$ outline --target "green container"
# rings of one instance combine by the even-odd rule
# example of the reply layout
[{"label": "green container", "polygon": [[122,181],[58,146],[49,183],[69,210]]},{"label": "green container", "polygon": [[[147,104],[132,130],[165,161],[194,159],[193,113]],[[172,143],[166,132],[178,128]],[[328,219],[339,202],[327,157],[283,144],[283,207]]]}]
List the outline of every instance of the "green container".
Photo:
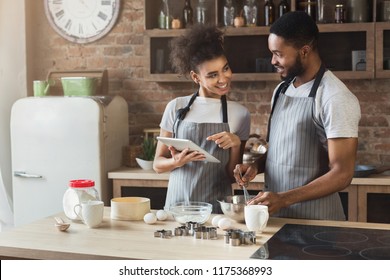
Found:
[{"label": "green container", "polygon": [[95,95],[96,91],[97,83],[97,79],[92,77],[62,77],[61,80],[63,88],[64,96],[90,96]]}]

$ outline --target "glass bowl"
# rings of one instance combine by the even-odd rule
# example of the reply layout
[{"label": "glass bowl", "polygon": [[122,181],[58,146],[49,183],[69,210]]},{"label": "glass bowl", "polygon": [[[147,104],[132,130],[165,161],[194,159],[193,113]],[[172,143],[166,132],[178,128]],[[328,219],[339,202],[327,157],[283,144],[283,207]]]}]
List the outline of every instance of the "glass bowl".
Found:
[{"label": "glass bowl", "polygon": [[212,211],[212,205],[208,203],[202,202],[188,201],[190,202],[179,202],[174,204],[170,206],[169,211],[172,214],[176,221],[182,224],[186,224],[188,222],[195,222],[201,224],[205,223],[209,218]]}]

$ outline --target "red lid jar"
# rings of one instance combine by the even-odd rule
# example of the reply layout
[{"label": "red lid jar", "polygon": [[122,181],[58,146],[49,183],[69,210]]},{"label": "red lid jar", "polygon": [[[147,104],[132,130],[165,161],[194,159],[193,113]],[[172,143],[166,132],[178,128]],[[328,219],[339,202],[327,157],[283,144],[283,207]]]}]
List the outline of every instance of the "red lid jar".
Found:
[{"label": "red lid jar", "polygon": [[75,207],[76,205],[87,201],[96,200],[100,200],[99,195],[97,191],[94,186],[95,186],[95,181],[87,179],[77,179],[75,180],[70,180],[68,185],[69,187],[66,191],[63,197],[63,206],[64,212],[67,217],[73,221],[81,221],[78,211],[80,211],[80,207]]}]

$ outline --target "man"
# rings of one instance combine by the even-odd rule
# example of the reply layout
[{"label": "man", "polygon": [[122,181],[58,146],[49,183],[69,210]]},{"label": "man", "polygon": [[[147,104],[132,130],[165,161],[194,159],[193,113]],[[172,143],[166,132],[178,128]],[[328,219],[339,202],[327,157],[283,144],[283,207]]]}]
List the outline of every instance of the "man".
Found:
[{"label": "man", "polygon": [[[330,71],[325,69],[318,52],[318,43],[319,31],[314,21],[304,12],[297,11],[285,14],[271,26],[268,41],[269,48],[272,53],[272,63],[284,82],[277,87],[274,93],[268,134],[269,144],[265,166],[265,191],[258,194],[250,203],[267,205],[271,215],[283,217],[315,219],[346,220],[338,192],[349,185],[353,177],[358,139],[358,125],[360,118],[360,108],[358,100],[340,80]],[[237,182],[241,184],[253,179],[257,173],[263,171],[261,166],[237,165],[234,171]],[[239,168],[244,174],[242,180],[239,175]]]}]

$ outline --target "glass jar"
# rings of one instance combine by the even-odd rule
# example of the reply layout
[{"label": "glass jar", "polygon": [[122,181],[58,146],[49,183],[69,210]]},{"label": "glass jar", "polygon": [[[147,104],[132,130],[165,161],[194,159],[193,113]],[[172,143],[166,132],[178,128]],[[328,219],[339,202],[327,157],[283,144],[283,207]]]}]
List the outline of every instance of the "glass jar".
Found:
[{"label": "glass jar", "polygon": [[196,7],[196,23],[200,24],[204,24],[208,21],[206,19],[207,17],[207,9],[206,5],[205,0],[199,0],[198,4]]},{"label": "glass jar", "polygon": [[367,0],[347,0],[346,3],[346,7],[347,21],[353,23],[364,22],[368,22],[369,20],[369,9],[370,11],[369,5],[369,1]]},{"label": "glass jar", "polygon": [[234,19],[236,14],[236,10],[234,5],[233,0],[225,0],[225,3],[223,9],[223,14],[224,26],[234,26]]},{"label": "glass jar", "polygon": [[169,11],[168,0],[162,0],[159,14],[158,19],[158,24],[160,29],[170,29],[170,18]]},{"label": "glass jar", "polygon": [[[78,180],[73,180],[69,181],[69,187],[64,194],[63,199],[63,209],[66,216],[73,221],[81,221],[77,211],[73,208],[78,204],[89,201],[94,200],[100,200],[99,195],[97,191],[94,186],[95,186],[95,182],[92,180],[80,179]],[[80,211],[80,206],[76,210]]]},{"label": "glass jar", "polygon": [[344,5],[342,4],[337,4],[335,8],[335,23],[344,23],[345,21],[345,12]]},{"label": "glass jar", "polygon": [[257,26],[258,11],[257,7],[256,2],[255,0],[246,0],[243,10],[244,10],[244,15],[246,23],[246,26],[250,27],[251,26]]}]

